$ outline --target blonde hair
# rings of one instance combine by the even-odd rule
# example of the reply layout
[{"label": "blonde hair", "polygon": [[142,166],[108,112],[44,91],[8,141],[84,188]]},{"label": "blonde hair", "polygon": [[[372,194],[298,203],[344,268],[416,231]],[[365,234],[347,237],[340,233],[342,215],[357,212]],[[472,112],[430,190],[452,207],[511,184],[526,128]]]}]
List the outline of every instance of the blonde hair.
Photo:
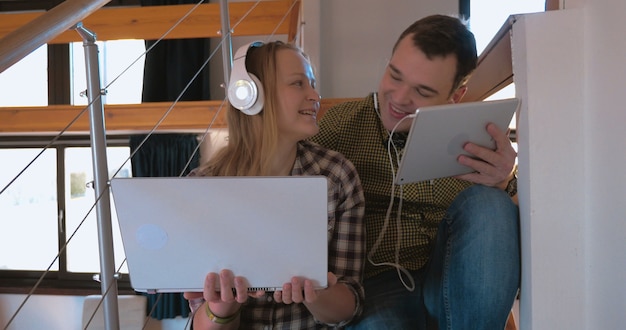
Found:
[{"label": "blonde hair", "polygon": [[278,102],[277,87],[277,52],[284,49],[296,51],[309,59],[297,46],[279,41],[274,41],[258,47],[249,48],[246,58],[246,67],[248,72],[254,74],[259,80],[263,87],[265,100],[262,111],[256,115],[247,115],[230,105],[227,110],[228,136],[228,144],[216,152],[212,158],[198,169],[201,175],[222,176],[258,176],[269,175],[271,161],[275,154],[278,141],[277,112]]}]

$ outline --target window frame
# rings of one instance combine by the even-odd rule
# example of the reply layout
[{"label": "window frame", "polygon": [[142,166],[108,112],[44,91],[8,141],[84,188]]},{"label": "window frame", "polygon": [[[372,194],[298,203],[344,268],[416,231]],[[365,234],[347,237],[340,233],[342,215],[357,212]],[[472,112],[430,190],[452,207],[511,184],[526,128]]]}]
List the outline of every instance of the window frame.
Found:
[{"label": "window frame", "polygon": [[[59,270],[50,271],[42,278],[46,270],[0,270],[0,293],[29,293],[38,282],[41,281],[34,293],[41,294],[97,294],[101,292],[101,283],[94,279],[95,273],[68,272],[67,267],[67,258],[66,249],[61,250],[67,240],[65,225],[65,220],[57,230],[59,259],[58,264]],[[33,148],[43,148],[50,144],[49,148],[55,148],[57,167],[56,171],[57,213],[62,212],[65,219],[65,149],[76,147],[91,147],[91,142],[89,136],[81,135],[60,138],[51,144],[50,141],[55,138],[51,136],[16,136],[0,137],[0,149]],[[129,147],[129,135],[107,136],[107,147]],[[121,292],[130,294],[134,293],[130,284],[128,274],[123,273],[117,281],[117,290]]]}]

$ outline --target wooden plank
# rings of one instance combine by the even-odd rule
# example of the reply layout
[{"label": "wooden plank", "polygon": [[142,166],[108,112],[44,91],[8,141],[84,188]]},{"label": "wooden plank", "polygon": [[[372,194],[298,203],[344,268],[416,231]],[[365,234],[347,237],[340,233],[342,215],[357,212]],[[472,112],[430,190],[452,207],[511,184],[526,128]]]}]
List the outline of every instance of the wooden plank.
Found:
[{"label": "wooden plank", "polygon": [[[82,21],[85,27],[96,34],[98,40],[137,39],[153,40],[160,38],[183,17],[188,14],[180,24],[166,35],[163,39],[202,38],[221,37],[220,3],[208,3],[199,5],[194,11],[194,5],[179,5],[136,7],[107,7],[99,9]],[[295,38],[298,21],[293,15],[299,15],[300,0],[277,0],[276,1],[246,2],[237,2],[229,3],[230,22],[233,28],[233,36],[244,36],[269,35],[273,33],[277,35],[287,35],[291,38]],[[8,13],[0,14],[0,39],[12,32],[46,13],[40,11],[33,13]],[[81,42],[81,38],[75,31],[69,30],[62,33],[48,43],[55,43]]]},{"label": "wooden plank", "polygon": [[[140,104],[120,105],[105,105],[105,122],[107,133],[112,134],[144,133],[154,130],[158,132],[203,132],[208,128],[227,128],[226,108],[221,108],[223,101],[191,101],[179,102],[174,106],[169,102],[153,102]],[[88,111],[85,106],[52,105],[39,107],[0,107],[0,135],[11,135],[58,134],[71,123],[73,124],[65,131],[71,134],[85,134],[89,132],[89,124]],[[335,103],[357,99],[351,98],[339,98],[321,100],[319,117]]]},{"label": "wooden plank", "polygon": [[463,97],[462,102],[480,101],[485,99],[513,82],[512,56],[511,49],[511,27],[515,20],[514,16],[510,16],[479,57],[478,61],[478,65],[467,84],[468,88],[466,95]]},{"label": "wooden plank", "polygon": [[[171,102],[155,102],[139,104],[117,105],[104,105],[106,131],[119,132],[149,132],[160,122],[156,130],[161,131],[173,130],[178,131],[200,130],[206,129],[217,114],[214,127],[225,127],[225,118],[220,110],[221,101],[188,101],[179,103],[173,107]],[[89,132],[89,113],[85,106],[55,105],[37,107],[0,107],[0,133],[20,134],[25,133],[58,133],[65,129],[69,124],[74,122],[66,131],[70,133],[84,133]],[[171,107],[171,111],[164,117]]]},{"label": "wooden plank", "polygon": [[287,34],[287,41],[294,43],[298,36],[300,32],[300,20],[301,0],[296,0],[293,4],[290,10],[290,16],[288,17],[289,23],[288,21],[289,30]]}]

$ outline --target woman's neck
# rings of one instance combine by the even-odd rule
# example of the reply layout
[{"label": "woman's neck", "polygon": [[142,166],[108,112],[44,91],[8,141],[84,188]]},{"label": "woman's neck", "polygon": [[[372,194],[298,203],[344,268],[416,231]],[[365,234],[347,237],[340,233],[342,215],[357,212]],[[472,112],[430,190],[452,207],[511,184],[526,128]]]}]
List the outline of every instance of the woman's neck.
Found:
[{"label": "woman's neck", "polygon": [[275,156],[272,162],[271,172],[270,175],[275,176],[286,176],[290,175],[296,158],[297,150],[297,144],[290,143],[283,145],[279,143]]}]

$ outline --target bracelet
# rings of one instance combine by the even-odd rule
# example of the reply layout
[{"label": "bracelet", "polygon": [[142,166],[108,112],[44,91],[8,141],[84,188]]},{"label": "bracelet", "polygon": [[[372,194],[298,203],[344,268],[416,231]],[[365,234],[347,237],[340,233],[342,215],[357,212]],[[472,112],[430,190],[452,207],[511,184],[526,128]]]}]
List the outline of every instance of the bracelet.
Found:
[{"label": "bracelet", "polygon": [[206,314],[211,321],[218,324],[222,325],[227,324],[233,321],[239,316],[241,310],[241,306],[233,315],[226,317],[221,317],[217,316],[210,310],[209,306],[209,302],[206,302]]}]

